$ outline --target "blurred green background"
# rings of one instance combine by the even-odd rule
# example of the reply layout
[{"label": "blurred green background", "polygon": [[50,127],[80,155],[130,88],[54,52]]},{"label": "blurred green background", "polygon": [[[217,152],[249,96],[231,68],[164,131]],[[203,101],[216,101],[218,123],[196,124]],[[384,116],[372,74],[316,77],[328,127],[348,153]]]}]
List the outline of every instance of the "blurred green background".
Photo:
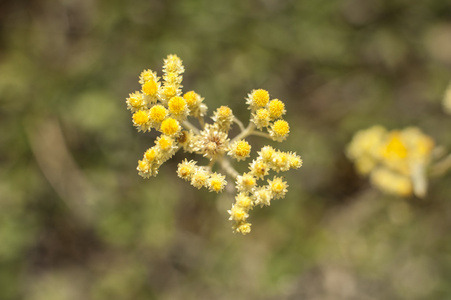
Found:
[{"label": "blurred green background", "polygon": [[[412,1],[403,0],[203,1],[131,1],[19,0],[0,3],[0,299],[54,300],[91,299],[369,299],[451,299],[451,195],[450,175],[431,181],[427,199],[390,197],[370,187],[367,181],[358,177],[343,152],[354,132],[378,123],[390,129],[415,125],[434,138],[438,144],[451,147],[451,118],[442,113],[441,98],[451,77],[451,5],[448,0]],[[135,166],[156,135],[138,133],[133,127],[124,99],[138,87],[138,74],[148,67],[161,73],[162,59],[173,52],[183,59],[186,70],[183,83],[185,91],[193,89],[206,98],[210,113],[220,105],[229,105],[245,123],[249,117],[243,99],[253,88],[263,88],[286,103],[291,130],[288,140],[277,146],[286,151],[296,151],[304,160],[303,168],[284,174],[290,187],[286,198],[251,213],[252,233],[246,236],[232,234],[227,212],[234,197],[199,191],[177,177],[174,170],[185,154],[179,153],[161,168],[159,176],[146,181],[138,176]],[[267,142],[259,137],[251,140],[256,150]]]}]

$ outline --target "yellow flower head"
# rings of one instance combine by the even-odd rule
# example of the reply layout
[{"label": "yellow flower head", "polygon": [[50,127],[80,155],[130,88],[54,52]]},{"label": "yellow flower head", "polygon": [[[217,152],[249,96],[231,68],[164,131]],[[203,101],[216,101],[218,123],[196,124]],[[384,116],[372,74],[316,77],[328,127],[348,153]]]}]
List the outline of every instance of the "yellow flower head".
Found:
[{"label": "yellow flower head", "polygon": [[170,99],[168,103],[169,112],[173,115],[177,117],[181,117],[179,116],[185,117],[187,113],[187,104],[184,98],[177,96],[175,96]]},{"label": "yellow flower head", "polygon": [[270,115],[269,111],[265,108],[259,108],[261,109],[257,109],[255,113],[252,113],[252,117],[251,121],[255,124],[258,129],[269,126],[270,122]]},{"label": "yellow flower head", "polygon": [[267,91],[263,89],[256,89],[258,90],[253,90],[249,97],[248,101],[247,102],[252,108],[263,107],[265,107],[269,101],[270,97],[268,91]]},{"label": "yellow flower head", "polygon": [[280,118],[284,113],[285,115],[285,106],[283,102],[277,99],[276,99],[269,101],[268,109],[270,116],[270,117],[272,120]]},{"label": "yellow flower head", "polygon": [[244,193],[240,193],[235,197],[236,201],[236,205],[245,209],[246,210],[252,209],[253,203],[251,199],[251,198]]},{"label": "yellow flower head", "polygon": [[186,158],[183,162],[178,164],[178,168],[177,173],[180,178],[187,180],[191,180],[192,175],[193,175],[196,170],[196,162],[191,160],[191,161],[188,162]]},{"label": "yellow flower head", "polygon": [[240,221],[245,221],[249,216],[246,209],[242,207],[237,205],[233,205],[231,209],[231,210],[228,211],[230,215],[230,216],[229,220]]},{"label": "yellow flower head", "polygon": [[157,93],[158,91],[158,87],[157,83],[153,80],[148,80],[150,81],[146,81],[142,86],[142,90],[146,95],[154,97]]},{"label": "yellow flower head", "polygon": [[287,193],[287,187],[288,187],[287,183],[282,180],[282,177],[277,177],[275,176],[272,181],[268,179],[268,183],[269,189],[275,199],[282,198],[284,198],[286,193]]},{"label": "yellow flower head", "polygon": [[190,91],[186,93],[183,95],[183,97],[190,108],[197,106],[200,99],[200,97],[197,93],[193,91]]},{"label": "yellow flower head", "polygon": [[253,195],[255,199],[255,203],[256,205],[259,204],[262,206],[269,206],[272,196],[268,186],[263,186],[265,187],[260,187],[256,189],[253,193]]},{"label": "yellow flower head", "polygon": [[232,110],[227,106],[222,106],[217,109],[217,118],[220,120],[225,120],[230,118],[233,114],[232,115]]},{"label": "yellow flower head", "polygon": [[178,133],[181,129],[181,128],[178,121],[172,118],[167,118],[161,123],[161,127],[160,129],[165,135],[172,136]]},{"label": "yellow flower head", "polygon": [[269,163],[273,161],[274,156],[276,153],[275,149],[273,147],[269,146],[263,146],[265,147],[261,148],[260,152],[258,152],[261,159],[267,163]]},{"label": "yellow flower head", "polygon": [[153,123],[158,124],[162,122],[166,117],[167,115],[167,111],[165,107],[161,105],[154,105],[150,110],[150,119]]},{"label": "yellow flower head", "polygon": [[140,110],[144,108],[145,104],[144,98],[142,93],[136,91],[136,92],[129,94],[129,96],[126,101],[127,105],[127,109],[131,110],[133,112]]},{"label": "yellow flower head", "polygon": [[176,96],[179,92],[178,88],[177,87],[173,85],[169,85],[169,86],[166,85],[162,87],[160,93],[160,97],[162,100],[165,105],[169,99]]},{"label": "yellow flower head", "polygon": [[168,136],[164,135],[162,135],[156,140],[156,144],[162,151],[167,152],[171,150],[174,144],[174,143],[173,139]]},{"label": "yellow flower head", "polygon": [[155,71],[154,73],[153,71],[148,69],[149,70],[146,70],[142,71],[139,77],[139,82],[142,86],[143,85],[148,81],[152,81],[157,82],[158,80],[158,78]]},{"label": "yellow flower head", "polygon": [[227,106],[220,106],[214,113],[212,118],[220,131],[227,132],[228,132],[234,118],[234,116],[231,109]]},{"label": "yellow flower head", "polygon": [[289,155],[286,153],[281,151],[277,151],[273,159],[272,167],[276,172],[280,172],[280,171],[284,172],[289,170],[290,166],[289,161]]},{"label": "yellow flower head", "polygon": [[199,189],[207,186],[210,176],[209,172],[204,169],[205,168],[197,167],[195,171],[191,178],[191,185]]},{"label": "yellow flower head", "polygon": [[299,168],[303,165],[303,161],[300,156],[299,156],[294,153],[289,153],[288,156],[288,161],[289,167],[293,169],[297,169]]},{"label": "yellow flower head", "polygon": [[143,110],[139,110],[133,114],[133,120],[136,125],[140,126],[144,125],[149,122],[149,115],[147,111]]},{"label": "yellow flower head", "polygon": [[269,166],[266,162],[261,159],[257,159],[259,158],[255,159],[254,159],[249,168],[251,170],[251,174],[252,174],[257,178],[262,179],[267,175],[268,175],[270,167]]},{"label": "yellow flower head", "polygon": [[222,191],[227,183],[225,180],[225,176],[217,173],[216,172],[212,174],[211,175],[208,181],[208,186],[210,191],[212,191],[217,192],[217,193]]},{"label": "yellow flower head", "polygon": [[184,72],[184,69],[182,61],[177,55],[168,55],[166,59],[164,61],[163,71],[166,73],[170,72],[175,73],[179,73],[179,74]]},{"label": "yellow flower head", "polygon": [[152,162],[156,160],[159,154],[158,148],[154,147],[150,148],[145,152],[144,157],[148,162]]},{"label": "yellow flower head", "polygon": [[290,131],[289,123],[284,120],[278,120],[274,122],[275,123],[271,126],[270,135],[274,141],[283,141],[288,135]]},{"label": "yellow flower head", "polygon": [[252,174],[248,173],[243,173],[243,175],[238,175],[236,179],[236,186],[238,191],[243,192],[248,192],[252,190],[256,185],[256,179]]},{"label": "yellow flower head", "polygon": [[138,166],[137,168],[139,172],[143,172],[144,173],[148,172],[149,168],[150,168],[149,163],[144,160],[139,160],[138,162]]},{"label": "yellow flower head", "polygon": [[194,117],[201,117],[205,115],[207,108],[207,107],[203,102],[202,104],[203,99],[200,95],[193,91],[189,91],[182,96],[185,100],[188,106],[190,115]]},{"label": "yellow flower head", "polygon": [[251,229],[251,224],[249,223],[244,222],[237,224],[235,227],[235,232],[238,232],[244,235],[250,233]]},{"label": "yellow flower head", "polygon": [[150,130],[149,116],[148,111],[143,110],[139,110],[133,114],[133,120],[134,126],[138,128],[139,131],[144,131]]},{"label": "yellow flower head", "polygon": [[238,160],[238,161],[243,160],[244,160],[248,157],[249,157],[251,151],[251,147],[248,142],[244,140],[234,142],[230,147],[230,151],[228,153],[230,156]]}]

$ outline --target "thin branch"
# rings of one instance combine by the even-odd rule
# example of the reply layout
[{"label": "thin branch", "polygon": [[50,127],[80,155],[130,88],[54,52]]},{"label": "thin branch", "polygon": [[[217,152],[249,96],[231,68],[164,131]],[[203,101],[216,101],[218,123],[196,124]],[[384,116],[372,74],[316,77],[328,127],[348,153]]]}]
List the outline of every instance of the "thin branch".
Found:
[{"label": "thin branch", "polygon": [[272,139],[270,135],[267,133],[259,131],[254,131],[256,130],[252,131],[249,135],[252,135],[264,137],[270,139]]},{"label": "thin branch", "polygon": [[234,117],[233,120],[237,125],[238,123],[238,127],[239,126],[241,131],[244,131],[245,129],[244,125],[243,124],[238,118]]},{"label": "thin branch", "polygon": [[192,130],[194,133],[199,134],[200,134],[200,133],[199,129],[192,124],[188,121],[187,120],[182,122],[182,125],[188,129]]},{"label": "thin branch", "polygon": [[250,135],[253,131],[255,127],[255,124],[251,122],[250,122],[247,128],[239,134],[234,138],[232,139],[230,143],[232,143],[239,140],[244,138]]},{"label": "thin branch", "polygon": [[230,161],[226,158],[225,158],[218,159],[218,160],[223,170],[230,176],[234,179],[236,179],[236,178],[239,174],[235,169],[230,163]]}]

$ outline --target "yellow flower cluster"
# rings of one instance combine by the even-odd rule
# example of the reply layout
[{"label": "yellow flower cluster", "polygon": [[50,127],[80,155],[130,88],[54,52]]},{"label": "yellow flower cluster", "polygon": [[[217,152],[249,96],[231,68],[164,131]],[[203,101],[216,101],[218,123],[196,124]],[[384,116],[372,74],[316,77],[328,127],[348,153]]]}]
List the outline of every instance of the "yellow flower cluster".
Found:
[{"label": "yellow flower cluster", "polygon": [[347,148],[347,156],[354,161],[357,171],[364,175],[369,175],[371,183],[375,186],[386,192],[403,196],[408,196],[413,193],[419,197],[424,197],[427,190],[427,183],[425,173],[430,161],[432,151],[435,145],[433,139],[423,133],[417,128],[413,127],[409,127],[403,130],[395,130],[389,131],[381,126],[373,126],[373,127],[357,132],[350,143]]},{"label": "yellow flower cluster", "polygon": [[287,138],[290,131],[289,123],[281,118],[286,112],[284,103],[278,99],[270,100],[270,95],[266,90],[260,89],[252,91],[248,96],[246,103],[248,104],[252,114],[251,122],[255,125],[257,129],[262,130],[263,128],[267,128],[271,139],[275,141],[282,141]]},{"label": "yellow flower cluster", "polygon": [[[282,177],[274,176],[271,180],[265,179],[271,172],[278,173],[302,167],[302,160],[296,153],[279,151],[270,146],[265,146],[258,152],[258,156],[250,163],[248,172],[239,174],[232,165],[230,158],[239,161],[248,159],[251,155],[251,146],[245,138],[253,135],[262,136],[277,141],[285,140],[289,132],[289,124],[281,118],[286,112],[284,103],[277,99],[271,100],[268,91],[261,89],[254,90],[248,95],[247,102],[251,110],[250,121],[247,127],[235,117],[229,106],[222,106],[215,110],[211,118],[214,122],[206,123],[204,119],[208,108],[203,102],[204,98],[194,91],[189,91],[182,95],[182,75],[185,69],[180,58],[175,55],[170,55],[164,60],[162,81],[153,70],[144,70],[139,77],[141,91],[132,92],[126,100],[127,108],[133,113],[132,117],[133,125],[140,131],[147,132],[153,129],[161,133],[155,140],[155,145],[146,151],[142,159],[138,161],[138,174],[145,178],[156,176],[162,164],[182,148],[185,152],[198,154],[208,159],[207,164],[201,167],[197,161],[186,159],[178,164],[177,175],[198,189],[204,188],[217,193],[224,191],[227,184],[226,175],[235,181],[237,193],[234,204],[229,212],[234,231],[244,234],[249,233],[251,224],[247,222],[250,210],[257,205],[269,206],[272,199],[279,199],[286,196],[288,185]],[[235,123],[241,131],[231,139],[228,132]],[[200,128],[190,122],[189,117],[197,119]],[[261,132],[262,128],[267,128],[269,134]],[[213,170],[220,168],[222,173]]]},{"label": "yellow flower cluster", "polygon": [[267,180],[267,184],[263,185],[258,185],[258,180],[264,180],[271,170],[278,172],[290,170],[290,168],[297,169],[302,166],[302,159],[294,153],[283,152],[275,149],[270,146],[266,146],[261,149],[257,158],[252,161],[249,166],[249,172],[244,173],[236,177],[236,188],[239,194],[236,197],[236,202],[229,211],[230,216],[229,220],[234,222],[233,227],[235,231],[244,234],[249,233],[251,224],[246,221],[249,215],[248,212],[256,205],[265,206],[269,206],[272,199],[277,199],[284,198],[287,192],[288,184],[280,177],[274,176],[272,180]]}]

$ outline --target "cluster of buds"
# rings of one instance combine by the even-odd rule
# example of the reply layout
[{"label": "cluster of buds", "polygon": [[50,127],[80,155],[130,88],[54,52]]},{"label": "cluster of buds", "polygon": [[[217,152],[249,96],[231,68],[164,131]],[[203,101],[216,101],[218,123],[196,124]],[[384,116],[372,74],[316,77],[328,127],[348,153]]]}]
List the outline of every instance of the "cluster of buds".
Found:
[{"label": "cluster of buds", "polygon": [[409,127],[402,130],[397,130],[387,131],[383,126],[373,126],[373,127],[357,132],[350,143],[347,148],[347,156],[354,161],[357,171],[363,175],[368,175],[372,184],[385,192],[402,196],[409,196],[413,193],[419,197],[425,197],[427,190],[427,186],[426,171],[431,162],[432,152],[435,146],[433,139],[423,133],[417,127]]},{"label": "cluster of buds", "polygon": [[[239,174],[231,164],[232,159],[238,161],[245,160],[251,157],[251,146],[245,138],[252,135],[262,136],[280,142],[287,138],[290,130],[289,123],[281,118],[286,112],[284,103],[277,99],[271,99],[267,90],[259,89],[251,91],[246,100],[250,113],[250,121],[247,127],[235,117],[229,106],[222,106],[215,110],[212,117],[213,123],[206,123],[204,119],[207,109],[202,97],[193,90],[182,94],[182,76],[184,69],[181,59],[175,55],[169,55],[164,61],[162,83],[156,72],[149,70],[143,71],[138,79],[142,90],[130,94],[126,101],[127,107],[133,114],[133,125],[140,131],[147,132],[153,129],[161,133],[155,140],[155,145],[145,152],[142,160],[138,160],[138,174],[145,178],[156,176],[161,165],[181,149],[189,153],[199,154],[208,160],[204,166],[193,160],[185,160],[178,164],[177,175],[197,188],[204,188],[217,193],[222,192],[227,185],[226,176],[236,183],[237,199],[229,211],[234,231],[244,234],[249,233],[251,224],[247,222],[250,210],[256,205],[269,206],[272,199],[284,198],[288,187],[282,177],[275,176],[264,184],[260,184],[270,172],[278,173],[302,167],[302,160],[296,153],[277,150],[270,146],[265,146],[258,152],[258,156],[249,165],[249,172]],[[229,137],[229,131],[234,123],[240,128],[240,132],[233,138]],[[190,122],[189,118],[196,120],[200,128]]]}]

